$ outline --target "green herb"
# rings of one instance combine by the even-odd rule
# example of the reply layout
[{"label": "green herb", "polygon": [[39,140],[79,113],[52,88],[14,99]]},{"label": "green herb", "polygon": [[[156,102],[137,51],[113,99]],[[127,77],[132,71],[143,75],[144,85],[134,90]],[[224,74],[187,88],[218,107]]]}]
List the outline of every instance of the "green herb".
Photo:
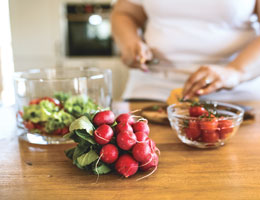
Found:
[{"label": "green herb", "polygon": [[189,120],[183,120],[183,124],[184,128],[190,127],[189,126]]},{"label": "green herb", "polygon": [[160,107],[158,105],[154,105],[153,107],[152,105],[152,110],[153,110],[157,111]]},{"label": "green herb", "polygon": [[195,106],[200,106],[201,105],[199,101],[189,99],[179,98],[178,97],[178,101],[181,102],[186,102],[190,103],[192,107]]}]

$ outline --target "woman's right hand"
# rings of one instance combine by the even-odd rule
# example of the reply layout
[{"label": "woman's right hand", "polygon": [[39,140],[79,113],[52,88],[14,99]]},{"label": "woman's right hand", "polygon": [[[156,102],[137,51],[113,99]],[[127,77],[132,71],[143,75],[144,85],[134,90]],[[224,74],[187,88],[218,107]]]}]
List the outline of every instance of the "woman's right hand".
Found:
[{"label": "woman's right hand", "polygon": [[148,68],[146,64],[146,61],[148,61],[152,59],[153,55],[150,49],[147,44],[140,40],[135,40],[137,41],[128,41],[121,50],[121,56],[124,63],[128,66],[132,68],[139,68],[144,71],[148,71]]}]

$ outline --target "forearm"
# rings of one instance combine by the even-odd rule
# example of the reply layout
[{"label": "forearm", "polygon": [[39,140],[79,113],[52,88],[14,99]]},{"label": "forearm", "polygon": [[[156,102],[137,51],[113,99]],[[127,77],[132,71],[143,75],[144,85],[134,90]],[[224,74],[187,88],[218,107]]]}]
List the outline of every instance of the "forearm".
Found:
[{"label": "forearm", "polygon": [[119,46],[120,48],[124,45],[128,43],[128,41],[130,42],[134,40],[140,40],[140,38],[138,35],[138,31],[139,25],[128,15],[127,14],[115,11],[116,12],[113,12],[111,16],[112,26],[112,30],[114,38]]},{"label": "forearm", "polygon": [[258,37],[253,41],[243,50],[242,50],[234,60],[228,64],[228,67],[233,68],[241,72],[241,82],[249,80],[254,78],[260,75],[260,37]]}]

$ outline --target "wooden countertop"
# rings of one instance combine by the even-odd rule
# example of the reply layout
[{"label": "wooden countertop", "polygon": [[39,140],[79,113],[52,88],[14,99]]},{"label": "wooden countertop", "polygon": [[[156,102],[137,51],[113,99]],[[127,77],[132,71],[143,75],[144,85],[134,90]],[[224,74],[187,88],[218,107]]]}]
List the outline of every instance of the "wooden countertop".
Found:
[{"label": "wooden countertop", "polygon": [[[1,130],[0,137],[0,200],[25,199],[63,199],[97,199],[101,200],[106,199],[167,199],[251,199],[260,199],[260,106],[260,102],[251,102],[246,104],[254,107],[256,111],[257,115],[255,123],[241,126],[237,134],[223,147],[211,150],[201,150],[192,148],[185,145],[180,142],[173,131],[170,127],[150,124],[151,132],[150,136],[157,144],[161,151],[158,169],[154,175],[140,181],[136,181],[136,179],[142,177],[145,173],[139,173],[132,177],[125,179],[114,173],[101,176],[96,184],[96,176],[88,172],[79,169],[70,162],[65,156],[63,151],[73,145],[51,145],[47,146],[33,145],[23,141],[18,140],[16,133],[14,112],[12,108],[0,108],[0,126]],[[131,103],[131,109],[141,108],[148,104],[140,102],[138,103]]]}]

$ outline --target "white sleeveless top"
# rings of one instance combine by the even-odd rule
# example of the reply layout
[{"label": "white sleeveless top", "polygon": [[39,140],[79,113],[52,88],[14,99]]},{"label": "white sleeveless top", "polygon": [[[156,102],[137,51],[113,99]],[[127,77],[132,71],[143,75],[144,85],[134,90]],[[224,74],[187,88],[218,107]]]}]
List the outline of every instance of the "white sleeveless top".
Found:
[{"label": "white sleeveless top", "polygon": [[157,57],[161,55],[167,60],[174,62],[186,62],[211,63],[226,60],[247,45],[257,35],[256,31],[253,27],[252,16],[255,6],[257,0],[127,0],[143,7],[148,17],[148,21],[145,31],[144,37],[148,45],[155,50],[155,54],[159,53]]}]

